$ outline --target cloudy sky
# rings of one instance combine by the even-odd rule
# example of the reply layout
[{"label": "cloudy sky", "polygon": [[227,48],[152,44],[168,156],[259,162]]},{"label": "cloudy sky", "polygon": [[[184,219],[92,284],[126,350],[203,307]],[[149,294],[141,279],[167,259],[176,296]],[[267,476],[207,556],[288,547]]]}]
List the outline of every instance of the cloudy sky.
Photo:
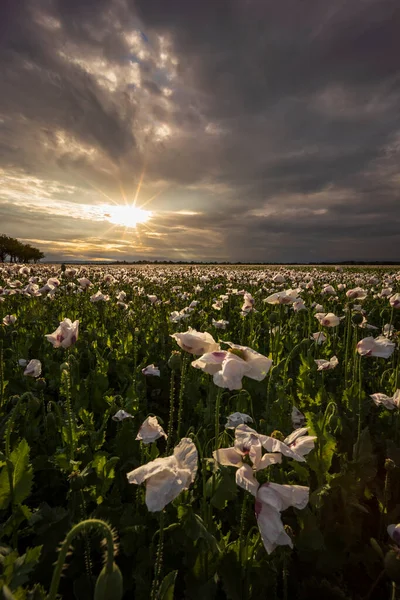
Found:
[{"label": "cloudy sky", "polygon": [[39,246],[49,259],[143,259],[262,261],[400,260],[400,0],[1,0],[0,9],[0,231]]}]

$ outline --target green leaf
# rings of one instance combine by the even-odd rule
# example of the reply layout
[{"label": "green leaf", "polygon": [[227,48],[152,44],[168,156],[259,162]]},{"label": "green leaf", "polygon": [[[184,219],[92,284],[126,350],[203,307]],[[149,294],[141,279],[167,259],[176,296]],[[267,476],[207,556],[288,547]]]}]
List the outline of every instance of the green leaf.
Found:
[{"label": "green leaf", "polygon": [[17,447],[12,451],[9,463],[2,470],[0,474],[0,509],[6,509],[11,501],[11,493],[8,468],[12,470],[13,494],[13,500],[14,504],[21,504],[30,494],[33,481],[33,472],[32,467],[29,463],[29,453],[30,449],[26,440],[22,439]]},{"label": "green leaf", "polygon": [[172,571],[167,575],[164,578],[159,589],[158,596],[158,600],[173,600],[174,596],[175,583],[178,571]]},{"label": "green leaf", "polygon": [[37,546],[32,548],[28,548],[27,552],[22,556],[17,559],[14,564],[14,570],[10,586],[13,590],[25,584],[29,581],[29,577],[30,573],[34,570],[39,561],[42,549],[42,546]]}]

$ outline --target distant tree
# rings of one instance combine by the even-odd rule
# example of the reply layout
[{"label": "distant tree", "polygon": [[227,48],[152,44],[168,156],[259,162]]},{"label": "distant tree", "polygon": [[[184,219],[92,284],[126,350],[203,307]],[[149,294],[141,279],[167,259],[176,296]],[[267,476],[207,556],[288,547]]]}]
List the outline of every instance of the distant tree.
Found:
[{"label": "distant tree", "polygon": [[29,263],[30,261],[37,262],[45,256],[43,252],[29,244],[24,244],[18,240],[9,236],[0,233],[0,262],[5,262],[8,256],[10,262],[25,262]]}]

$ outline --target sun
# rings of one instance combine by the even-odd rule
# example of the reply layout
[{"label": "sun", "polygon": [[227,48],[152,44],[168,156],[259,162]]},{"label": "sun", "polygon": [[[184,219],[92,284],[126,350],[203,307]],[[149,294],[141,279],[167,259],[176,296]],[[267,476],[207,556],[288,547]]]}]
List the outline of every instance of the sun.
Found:
[{"label": "sun", "polygon": [[151,217],[153,212],[131,205],[104,205],[101,207],[104,219],[115,225],[122,226],[128,228],[136,228],[136,225],[146,223]]}]

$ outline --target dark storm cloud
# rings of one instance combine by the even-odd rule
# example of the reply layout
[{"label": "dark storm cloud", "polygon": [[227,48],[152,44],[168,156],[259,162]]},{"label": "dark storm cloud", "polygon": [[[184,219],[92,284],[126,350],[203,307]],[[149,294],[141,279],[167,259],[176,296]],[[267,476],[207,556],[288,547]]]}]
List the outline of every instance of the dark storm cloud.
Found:
[{"label": "dark storm cloud", "polygon": [[[243,260],[317,260],[352,258],[399,258],[399,186],[397,168],[400,146],[400,35],[400,5],[398,0],[332,0],[201,0],[4,0],[0,5],[0,169],[49,181],[72,186],[70,201],[96,202],[95,196],[87,196],[91,185],[112,195],[116,188],[133,185],[145,168],[144,191],[147,198],[164,185],[177,191],[154,201],[154,229],[161,236],[146,239],[152,255],[168,252],[165,236],[171,249],[185,247],[203,257]],[[36,215],[23,219],[20,206],[13,220],[14,234],[24,238]],[[49,216],[49,228],[65,226],[69,240],[81,221],[70,226],[58,214]],[[172,215],[164,211],[185,208],[185,204],[199,215]],[[12,183],[6,202],[17,202]],[[63,188],[49,194],[59,203]],[[96,222],[87,234],[95,238]],[[87,255],[94,256],[97,250],[92,246]],[[76,237],[85,236],[87,224]]]}]

